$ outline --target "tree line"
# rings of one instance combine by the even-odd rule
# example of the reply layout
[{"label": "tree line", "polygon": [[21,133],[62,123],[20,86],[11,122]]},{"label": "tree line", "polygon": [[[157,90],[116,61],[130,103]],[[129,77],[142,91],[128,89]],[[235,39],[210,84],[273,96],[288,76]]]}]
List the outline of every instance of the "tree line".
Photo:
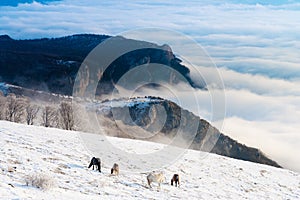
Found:
[{"label": "tree line", "polygon": [[9,94],[5,97],[0,91],[0,120],[5,120],[18,123],[25,123],[29,125],[41,125],[46,127],[50,127],[61,128],[67,130],[76,130],[76,127],[79,123],[76,118],[74,113],[74,109],[71,102],[66,101],[62,101],[59,105],[42,105],[36,104],[30,101],[30,99],[23,97],[19,97],[14,94]]}]

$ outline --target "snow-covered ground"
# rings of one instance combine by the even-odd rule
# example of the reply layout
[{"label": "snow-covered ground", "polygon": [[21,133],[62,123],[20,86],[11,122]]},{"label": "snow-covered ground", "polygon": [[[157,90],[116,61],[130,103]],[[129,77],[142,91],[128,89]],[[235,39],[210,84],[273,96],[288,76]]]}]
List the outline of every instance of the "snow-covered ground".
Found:
[{"label": "snow-covered ground", "polygon": [[[204,159],[200,159],[199,152],[190,150],[173,164],[161,170],[165,172],[166,180],[159,191],[154,183],[153,189],[149,189],[146,182],[146,174],[125,172],[120,165],[120,176],[110,176],[110,168],[113,163],[107,163],[103,159],[102,168],[102,173],[87,168],[92,156],[82,143],[77,133],[63,130],[17,124],[4,121],[0,121],[0,199],[300,199],[300,175],[292,171],[233,159],[209,153]],[[162,144],[117,138],[108,139],[117,143],[124,149],[135,152],[142,150],[136,148],[141,146],[148,150],[160,148]],[[31,174],[41,174],[41,176],[50,177],[54,185],[48,190],[43,190],[30,186],[26,186],[25,177]],[[170,185],[170,179],[175,172],[181,176],[181,186],[177,188]]]},{"label": "snow-covered ground", "polygon": [[166,100],[155,97],[140,97],[136,98],[122,98],[99,101],[95,99],[92,101],[88,99],[85,99],[85,102],[83,103],[79,101],[78,102],[83,105],[87,108],[91,110],[95,110],[99,113],[106,113],[112,109],[110,108],[121,107],[130,107],[137,106],[142,109],[144,107],[150,106],[148,105],[151,103],[155,103],[164,101]]}]

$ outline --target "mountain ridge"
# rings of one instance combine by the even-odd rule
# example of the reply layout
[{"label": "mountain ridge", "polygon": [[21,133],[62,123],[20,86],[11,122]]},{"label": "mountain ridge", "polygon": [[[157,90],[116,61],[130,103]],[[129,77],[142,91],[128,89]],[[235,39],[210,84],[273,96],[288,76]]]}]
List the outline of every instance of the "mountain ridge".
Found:
[{"label": "mountain ridge", "polygon": [[[16,40],[12,39],[7,35],[0,36],[0,81],[32,89],[42,90],[65,95],[71,95],[73,91],[74,82],[79,68],[86,57],[94,48],[102,42],[115,36],[88,34],[76,34],[78,35],[67,36],[56,38],[48,38],[24,40]],[[107,94],[115,89],[114,85],[127,72],[137,66],[149,63],[157,63],[169,66],[185,77],[185,78],[192,87],[205,88],[195,84],[190,77],[190,72],[188,68],[181,64],[181,60],[175,57],[171,49],[164,46],[159,46],[153,43],[122,38],[130,43],[140,45],[141,49],[129,52],[119,57],[108,66],[99,82],[102,86],[105,85],[106,87],[97,87],[97,95]],[[94,80],[98,80],[97,74],[100,73],[89,68],[88,74]],[[179,81],[174,79],[173,74],[166,74],[167,81]],[[143,49],[143,44],[151,44],[152,48]]]},{"label": "mountain ridge", "polygon": [[[137,97],[132,99],[122,100],[126,103],[118,103],[119,100],[114,100],[106,102],[111,105],[98,108],[97,113],[110,119],[112,122],[119,121],[126,125],[141,128],[139,132],[143,130],[147,132],[145,135],[153,134],[155,136],[147,138],[147,140],[159,142],[165,136],[172,141],[177,136],[182,134],[182,140],[191,140],[190,149],[214,153],[229,157],[273,166],[282,168],[279,164],[269,158],[262,152],[258,149],[246,146],[220,132],[217,128],[213,127],[210,123],[189,111],[182,108],[174,102],[157,97],[146,96],[148,97]],[[115,130],[111,136],[116,136],[134,139],[138,138],[141,133],[133,134],[133,137],[128,136],[128,132],[131,133],[135,131],[127,128],[122,135],[123,129],[116,133]],[[166,116],[162,117],[161,109],[166,111]],[[102,126],[106,126],[108,120],[104,120],[101,124]],[[182,146],[180,145],[182,144],[174,142],[174,145]],[[119,122],[114,130],[119,129],[118,128]]]}]

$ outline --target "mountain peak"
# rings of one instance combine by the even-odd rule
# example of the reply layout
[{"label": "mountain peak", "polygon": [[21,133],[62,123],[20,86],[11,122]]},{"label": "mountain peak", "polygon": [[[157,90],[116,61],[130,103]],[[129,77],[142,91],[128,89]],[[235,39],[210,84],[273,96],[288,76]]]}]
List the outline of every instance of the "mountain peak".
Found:
[{"label": "mountain peak", "polygon": [[6,41],[13,40],[10,36],[5,34],[6,35],[0,35],[0,41]]}]

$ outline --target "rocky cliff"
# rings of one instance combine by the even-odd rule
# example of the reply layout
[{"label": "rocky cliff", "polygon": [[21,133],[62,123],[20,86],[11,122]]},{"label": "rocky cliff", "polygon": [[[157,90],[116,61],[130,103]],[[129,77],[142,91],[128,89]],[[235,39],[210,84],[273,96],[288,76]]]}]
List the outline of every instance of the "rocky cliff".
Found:
[{"label": "rocky cliff", "polygon": [[[276,162],[270,159],[259,150],[242,144],[225,135],[205,120],[182,108],[173,102],[159,98],[153,97],[148,97],[144,98],[138,98],[129,100],[114,100],[120,102],[116,103],[102,104],[99,109],[98,113],[108,118],[117,124],[113,129],[122,129],[124,130],[115,131],[110,135],[119,134],[116,136],[138,139],[143,139],[157,141],[163,141],[162,139],[166,137],[169,139],[168,142],[174,140],[174,137],[180,135],[181,139],[174,142],[174,145],[181,146],[181,141],[185,141],[192,140],[190,148],[196,150],[207,151],[221,155],[243,160],[280,167]],[[140,130],[133,134],[134,129],[120,127],[123,125],[122,124],[133,127],[139,126]],[[149,133],[148,135],[143,133],[142,129]],[[107,121],[104,122],[103,126],[107,126]],[[122,101],[125,103],[120,103]],[[118,123],[119,121],[123,123]]]},{"label": "rocky cliff", "polygon": [[[15,40],[6,35],[0,36],[0,81],[30,89],[34,89],[54,93],[68,95],[72,95],[75,77],[81,64],[89,53],[98,45],[112,36],[102,35],[80,34],[82,35],[76,35],[57,38],[49,38],[29,40]],[[143,47],[145,43],[151,48],[143,48],[129,52],[117,58],[108,66],[99,82],[103,86],[97,88],[97,95],[110,93],[114,88],[114,84],[127,72],[137,66],[149,63],[157,63],[169,66],[184,76],[191,86],[197,87],[190,78],[189,73],[189,69],[183,65],[179,59],[175,57],[170,47],[166,45],[160,46],[150,43],[141,41],[131,40],[122,38],[128,42]],[[98,80],[98,71],[88,70],[86,76],[94,80]],[[171,82],[175,81],[172,74],[168,74],[166,80]],[[98,58],[101,59],[101,54]]]}]

